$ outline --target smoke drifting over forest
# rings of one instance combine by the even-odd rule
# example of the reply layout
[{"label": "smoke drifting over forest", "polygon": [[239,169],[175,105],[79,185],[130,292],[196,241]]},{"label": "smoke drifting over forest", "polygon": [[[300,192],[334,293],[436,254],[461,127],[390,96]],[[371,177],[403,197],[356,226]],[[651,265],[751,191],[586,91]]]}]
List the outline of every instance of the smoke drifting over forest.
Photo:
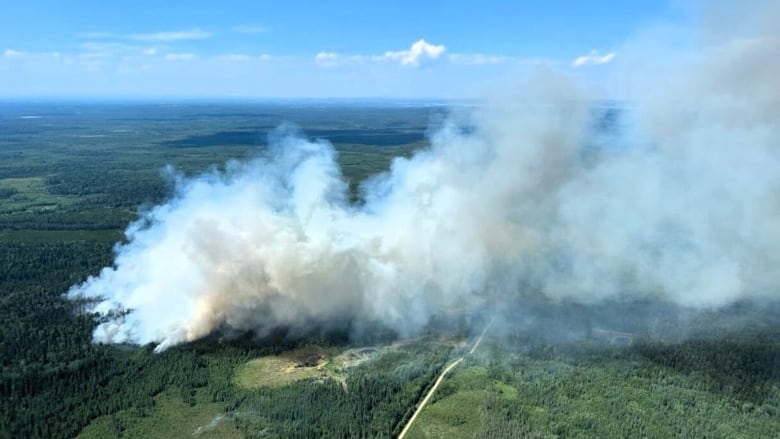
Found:
[{"label": "smoke drifting over forest", "polygon": [[269,141],[269,154],[246,163],[231,163],[226,172],[178,179],[175,197],[147,212],[126,230],[128,242],[117,249],[115,264],[68,292],[73,297],[101,298],[95,309],[100,313],[128,309],[132,312],[99,325],[93,334],[97,342],[160,343],[158,349],[202,337],[219,327],[259,330],[355,317],[412,333],[442,310],[473,307],[492,299],[541,293],[551,298],[593,304],[606,299],[654,297],[685,306],[719,307],[744,299],[780,299],[780,106],[780,37],[778,8],[756,8],[737,17],[733,36],[715,32],[717,22],[702,33],[702,45],[679,57],[645,88],[652,94],[631,102],[630,120],[606,135],[596,128],[602,115],[569,80],[551,73],[539,73],[512,97],[452,117],[430,136],[430,147],[407,159],[397,158],[388,172],[363,185],[364,205],[351,205],[332,145],[282,127]]}]

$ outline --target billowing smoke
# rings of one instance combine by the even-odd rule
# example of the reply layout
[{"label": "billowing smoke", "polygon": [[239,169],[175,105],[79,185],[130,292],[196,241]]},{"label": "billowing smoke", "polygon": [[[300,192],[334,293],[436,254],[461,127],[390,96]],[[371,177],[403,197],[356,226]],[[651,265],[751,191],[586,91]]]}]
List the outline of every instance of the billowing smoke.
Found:
[{"label": "billowing smoke", "polygon": [[552,299],[591,303],[611,298],[652,297],[687,306],[718,307],[743,299],[780,298],[780,81],[780,41],[775,29],[756,27],[738,38],[713,39],[661,79],[663,86],[647,85],[654,95],[638,99],[610,133],[597,128],[605,116],[565,78],[542,72],[518,94],[471,111],[456,112],[430,139],[430,147],[408,159],[397,158],[388,172],[363,185],[364,204],[351,204],[330,143],[310,140],[288,129],[280,129],[269,142],[269,153],[248,163],[231,163],[226,172],[179,179],[175,197],[146,213],[126,230],[127,244],[118,247],[114,266],[70,290],[70,296],[100,299],[95,311],[118,316],[99,325],[93,335],[98,342],[160,343],[158,349],[202,337],[219,327],[261,330],[280,326],[299,327],[314,321],[357,318],[387,325],[403,333],[421,328],[433,314],[452,309],[466,309],[494,299],[541,293]]}]

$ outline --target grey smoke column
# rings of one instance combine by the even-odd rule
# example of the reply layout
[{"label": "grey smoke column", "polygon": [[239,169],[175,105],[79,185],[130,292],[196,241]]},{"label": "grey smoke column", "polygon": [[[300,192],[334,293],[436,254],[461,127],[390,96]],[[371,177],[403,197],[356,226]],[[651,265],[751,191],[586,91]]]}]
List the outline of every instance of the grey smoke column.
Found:
[{"label": "grey smoke column", "polygon": [[584,146],[592,142],[589,103],[570,82],[556,75],[540,74],[511,98],[489,104],[445,125],[431,137],[431,147],[393,163],[391,170],[365,186],[366,205],[358,208],[347,203],[344,184],[331,145],[282,132],[273,141],[270,157],[230,166],[229,172],[180,181],[176,196],[127,229],[128,243],[117,250],[115,265],[70,290],[70,295],[101,298],[97,312],[131,308],[131,313],[96,328],[96,342],[160,342],[158,349],[204,336],[222,324],[237,329],[260,329],[355,316],[411,333],[443,308],[475,306],[496,294],[521,296],[530,290],[553,298],[592,303],[608,298],[655,296],[680,304],[701,307],[721,306],[743,298],[778,298],[780,255],[780,86],[780,43],[773,27],[749,28],[753,35],[717,38],[667,68],[663,86],[645,85],[653,94],[636,102],[634,131],[595,146],[586,160]]}]

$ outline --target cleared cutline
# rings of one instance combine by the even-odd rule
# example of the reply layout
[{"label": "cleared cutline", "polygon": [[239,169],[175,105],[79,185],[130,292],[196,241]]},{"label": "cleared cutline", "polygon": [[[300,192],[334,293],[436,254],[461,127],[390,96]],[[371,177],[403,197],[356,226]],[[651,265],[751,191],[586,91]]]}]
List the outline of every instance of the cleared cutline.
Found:
[{"label": "cleared cutline", "polygon": [[[416,410],[399,435],[397,439],[403,439],[409,431],[414,422],[423,410],[447,374],[464,360],[465,356],[462,356],[451,363],[443,370],[432,387],[429,391]],[[478,347],[492,322],[492,319],[485,327],[480,335],[475,342],[471,349],[469,350],[468,355],[473,354]]]}]

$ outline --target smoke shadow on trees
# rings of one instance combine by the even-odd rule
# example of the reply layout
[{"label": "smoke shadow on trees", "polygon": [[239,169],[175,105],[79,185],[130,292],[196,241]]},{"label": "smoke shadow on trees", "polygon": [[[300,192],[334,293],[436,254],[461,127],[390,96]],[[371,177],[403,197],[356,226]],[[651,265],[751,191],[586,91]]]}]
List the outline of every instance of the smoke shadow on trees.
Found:
[{"label": "smoke shadow on trees", "polygon": [[680,343],[670,344],[659,342],[640,342],[635,345],[636,351],[649,361],[689,375],[698,375],[703,377],[710,391],[730,397],[740,401],[761,404],[770,396],[773,386],[780,384],[780,328],[769,329],[763,328],[746,328],[720,333],[694,336]]},{"label": "smoke shadow on trees", "polygon": [[[349,144],[379,146],[396,146],[425,141],[425,131],[409,131],[386,129],[374,129],[370,130],[354,129],[335,130],[323,129],[310,129],[305,131],[306,135],[312,138],[323,138],[334,144]],[[160,142],[161,146],[176,148],[193,148],[223,146],[258,145],[265,145],[270,128],[262,131],[252,130],[227,130],[208,134],[194,135],[174,140],[168,140]]]}]

